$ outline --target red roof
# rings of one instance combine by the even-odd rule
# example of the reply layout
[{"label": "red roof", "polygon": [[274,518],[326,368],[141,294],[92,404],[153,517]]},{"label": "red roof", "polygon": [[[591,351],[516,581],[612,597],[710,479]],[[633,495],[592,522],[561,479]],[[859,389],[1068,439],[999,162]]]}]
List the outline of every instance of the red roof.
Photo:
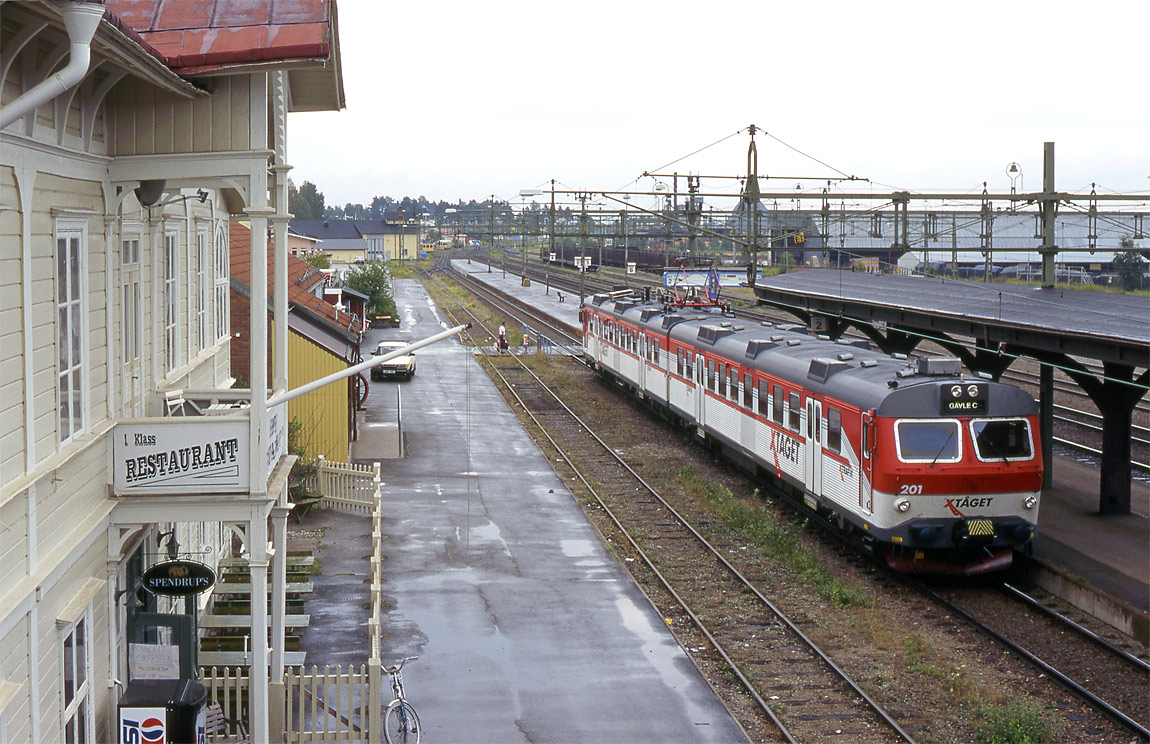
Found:
[{"label": "red roof", "polygon": [[[355,335],[361,334],[365,328],[363,322],[344,312],[312,293],[312,289],[326,279],[324,273],[302,260],[289,254],[287,266],[288,301],[290,306],[298,306]],[[250,228],[236,221],[230,221],[230,276],[250,289],[251,285],[250,251],[251,247]],[[269,298],[274,292],[274,244],[269,240],[267,264]]]},{"label": "red roof", "polygon": [[233,65],[277,61],[308,60],[328,57],[331,51],[333,18],[332,0],[105,0],[108,9],[162,57],[164,62],[174,71],[182,75],[201,73]]}]

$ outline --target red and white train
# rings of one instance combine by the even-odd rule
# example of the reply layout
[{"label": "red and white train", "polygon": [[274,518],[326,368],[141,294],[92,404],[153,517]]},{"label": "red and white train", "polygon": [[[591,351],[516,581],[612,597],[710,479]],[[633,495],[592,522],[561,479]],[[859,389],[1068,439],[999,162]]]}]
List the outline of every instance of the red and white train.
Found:
[{"label": "red and white train", "polygon": [[584,353],[594,366],[728,453],[755,473],[775,478],[817,512],[904,571],[977,574],[1009,567],[1014,548],[1024,548],[1035,534],[1043,474],[1036,401],[1020,389],[978,377],[964,376],[957,358],[928,358],[914,360],[807,334],[802,325],[745,325],[719,308],[679,307],[623,291],[592,296],[583,309]]}]

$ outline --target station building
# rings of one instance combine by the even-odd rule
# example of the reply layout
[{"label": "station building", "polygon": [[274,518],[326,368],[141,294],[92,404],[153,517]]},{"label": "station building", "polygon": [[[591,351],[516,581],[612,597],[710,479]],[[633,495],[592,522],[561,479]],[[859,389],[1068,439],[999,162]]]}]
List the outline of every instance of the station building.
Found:
[{"label": "station building", "polygon": [[[252,390],[233,390],[230,355],[228,223],[239,214],[252,224],[253,305],[267,302],[266,243],[274,242],[274,262],[287,255],[286,123],[288,111],[339,109],[343,104],[334,0],[281,4],[190,4],[173,0],[40,1],[0,2],[0,373],[0,741],[109,741],[118,739],[116,708],[134,673],[132,644],[173,635],[185,667],[188,644],[172,619],[182,606],[193,615],[212,601],[210,591],[185,601],[160,599],[140,587],[146,568],[174,554],[214,567],[239,544],[250,558],[253,608],[276,596],[282,570],[266,546],[284,546],[287,514],[284,411],[267,394],[287,388],[285,322],[277,333],[271,372],[263,361],[252,366]],[[251,614],[253,644],[249,720],[253,740],[268,739],[268,701],[282,667],[282,623],[261,610]],[[252,313],[253,359],[266,360],[267,316]]]}]

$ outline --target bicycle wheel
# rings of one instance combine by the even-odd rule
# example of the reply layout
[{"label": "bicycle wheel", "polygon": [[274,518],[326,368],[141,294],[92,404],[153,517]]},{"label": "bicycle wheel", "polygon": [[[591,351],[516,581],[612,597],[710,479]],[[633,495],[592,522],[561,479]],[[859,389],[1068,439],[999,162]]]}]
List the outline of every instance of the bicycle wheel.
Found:
[{"label": "bicycle wheel", "polygon": [[388,744],[419,744],[421,737],[421,724],[414,708],[406,701],[395,700],[389,705],[384,716],[384,734]]}]

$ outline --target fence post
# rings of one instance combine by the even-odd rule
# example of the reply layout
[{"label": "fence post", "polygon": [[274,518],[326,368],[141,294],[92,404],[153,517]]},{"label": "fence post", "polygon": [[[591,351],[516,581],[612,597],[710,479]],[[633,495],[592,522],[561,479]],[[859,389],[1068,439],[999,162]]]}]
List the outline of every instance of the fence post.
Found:
[{"label": "fence post", "polygon": [[324,455],[318,455],[316,459],[316,470],[317,488],[322,497],[326,497],[330,495],[329,485],[327,481],[326,467],[326,461]]},{"label": "fence post", "polygon": [[368,738],[369,744],[379,744],[383,741],[381,716],[382,710],[382,678],[380,662],[380,658],[373,658],[369,660],[369,665]]}]

